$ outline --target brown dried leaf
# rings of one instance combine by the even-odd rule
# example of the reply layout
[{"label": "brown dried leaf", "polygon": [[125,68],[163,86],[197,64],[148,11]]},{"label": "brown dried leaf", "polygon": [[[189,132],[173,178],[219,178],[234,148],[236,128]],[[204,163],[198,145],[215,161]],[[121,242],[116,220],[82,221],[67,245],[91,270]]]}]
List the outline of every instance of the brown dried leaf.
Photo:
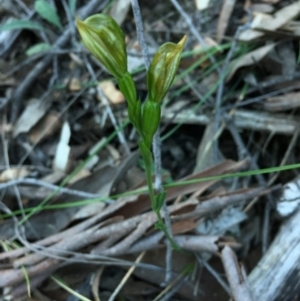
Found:
[{"label": "brown dried leaf", "polygon": [[244,55],[237,60],[237,61],[233,62],[233,66],[230,72],[227,77],[227,80],[230,80],[238,69],[242,67],[250,66],[258,62],[262,59],[274,48],[275,44],[276,43],[272,43],[272,44],[261,47]]},{"label": "brown dried leaf", "polygon": [[[30,224],[24,224],[27,239],[35,239],[47,237],[58,232],[62,229],[67,227],[81,208],[76,206],[57,210],[43,211],[40,213],[33,216],[30,220]],[[138,153],[132,153],[129,157],[125,158],[123,162],[117,167],[112,167],[100,170],[89,176],[77,182],[70,187],[69,188],[90,193],[96,193],[102,195],[103,197],[108,196],[113,185],[123,178],[125,172],[132,166],[136,165],[136,161],[139,155]],[[7,220],[2,224],[0,224],[0,239],[6,239],[14,235],[13,220]],[[68,196],[62,196],[55,199],[57,204],[68,203],[83,199],[75,195],[70,195]],[[105,211],[114,210],[113,204]],[[116,207],[124,205],[122,204],[116,203]],[[39,229],[34,233],[34,229]],[[93,214],[97,214],[96,210]]]},{"label": "brown dried leaf", "polygon": [[13,168],[5,170],[0,174],[0,182],[5,182],[16,179],[21,178],[23,178],[29,175],[29,171],[27,169],[23,168]]},{"label": "brown dried leaf", "polygon": [[218,161],[216,161],[216,159],[212,150],[213,146],[212,137],[214,137],[215,133],[215,123],[213,120],[207,125],[198,147],[196,162],[193,172],[199,172],[218,163],[219,163],[224,160],[224,157],[220,149],[218,149]]},{"label": "brown dried leaf", "polygon": [[[231,160],[227,160],[206,170],[196,174],[183,178],[179,182],[187,180],[199,179],[214,176],[230,173],[243,169],[247,166],[247,160],[236,162]],[[177,196],[192,193],[197,190],[198,192],[202,189],[202,193],[215,183],[220,180],[212,180],[210,181],[200,182],[187,185],[172,187],[167,189],[167,194],[166,199],[169,200],[176,198]]]},{"label": "brown dried leaf", "polygon": [[197,227],[197,223],[192,219],[188,220],[184,220],[177,222],[173,224],[172,225],[172,231],[174,235],[186,233],[196,228]]},{"label": "brown dried leaf", "polygon": [[[197,179],[224,174],[237,171],[245,168],[248,164],[246,160],[239,162],[235,162],[231,160],[227,160],[206,170],[189,176],[178,181],[180,181]],[[211,186],[219,180],[212,180],[210,181],[200,182],[191,184],[174,187],[166,188],[166,200],[167,202],[174,199],[179,196],[191,193],[198,190],[199,195],[205,191]],[[139,214],[150,208],[151,206],[150,200],[148,194],[141,194],[134,200],[129,204],[121,208],[118,214],[128,218]]]},{"label": "brown dried leaf", "polygon": [[73,92],[81,90],[81,84],[79,79],[77,78],[71,78],[71,80],[69,82],[68,89]]},{"label": "brown dried leaf", "polygon": [[52,171],[51,173],[46,175],[47,176],[42,177],[41,180],[48,183],[53,183],[51,184],[57,183],[62,180],[66,176],[64,172],[60,171]]},{"label": "brown dried leaf", "polygon": [[22,133],[27,133],[31,128],[37,124],[40,119],[44,116],[47,111],[49,107],[49,103],[40,101],[36,99],[32,99],[27,105],[21,116],[19,118],[13,131],[13,137],[15,137]]},{"label": "brown dried leaf", "polygon": [[270,5],[271,4],[261,3],[256,3],[251,6],[252,11],[253,9],[254,14],[261,13],[268,14],[273,13],[274,9],[274,6]]},{"label": "brown dried leaf", "polygon": [[70,185],[77,183],[76,182],[81,180],[91,175],[91,173],[88,169],[84,167],[84,168],[81,169],[69,182]]},{"label": "brown dried leaf", "polygon": [[[72,188],[77,189],[77,184],[82,188],[78,189],[99,194],[103,197],[108,197],[110,194],[112,189],[124,176],[128,169],[135,165],[139,155],[136,151],[126,158],[117,166],[107,166],[102,169],[98,170],[88,177],[83,178],[80,182],[74,184]],[[97,203],[93,203],[80,209],[71,219],[81,218],[93,215],[100,211],[103,207],[104,203],[99,202]]]},{"label": "brown dried leaf", "polygon": [[257,24],[254,28],[255,29],[262,29],[270,31],[275,30],[281,27],[298,16],[300,12],[300,1],[296,1],[296,2],[284,7],[276,12],[272,18],[268,18],[262,19],[261,23]]},{"label": "brown dried leaf", "polygon": [[[104,81],[100,83],[99,82],[99,87],[100,87],[104,94],[112,104],[117,104],[122,103],[126,100],[125,99],[122,93],[118,90],[116,88],[113,82],[111,81]],[[99,96],[97,96],[100,101]]]},{"label": "brown dried leaf", "polygon": [[291,93],[283,95],[268,98],[266,102],[264,104],[264,109],[273,112],[283,111],[296,108],[300,106],[300,92],[294,92],[296,93]]},{"label": "brown dried leaf", "polygon": [[233,10],[236,0],[224,0],[222,8],[218,22],[217,29],[217,42],[218,42],[222,41],[223,37],[228,25],[229,20],[233,11]]},{"label": "brown dried leaf", "polygon": [[58,131],[61,126],[61,124],[58,113],[53,113],[53,112],[48,114],[43,118],[30,130],[28,135],[30,140],[33,144],[35,144],[39,142],[48,138]]},{"label": "brown dried leaf", "polygon": [[265,33],[261,31],[270,31],[274,32],[278,29],[282,27],[290,21],[297,17],[300,13],[300,1],[296,1],[296,2],[284,7],[276,12],[273,16],[269,15],[260,14],[256,15],[251,25],[252,29],[246,30],[239,36],[239,39],[243,41],[250,41],[257,38],[262,37]]}]

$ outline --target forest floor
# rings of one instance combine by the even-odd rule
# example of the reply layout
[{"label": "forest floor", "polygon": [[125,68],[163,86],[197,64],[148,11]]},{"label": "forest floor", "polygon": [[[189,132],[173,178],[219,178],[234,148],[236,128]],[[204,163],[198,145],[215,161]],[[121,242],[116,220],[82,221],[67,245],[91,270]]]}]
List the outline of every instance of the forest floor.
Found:
[{"label": "forest floor", "polygon": [[[139,9],[136,0],[0,0],[0,243],[0,300],[55,300],[59,301],[96,300],[127,300],[131,301],[154,300],[227,300],[244,301],[300,300],[299,277],[300,262],[299,211],[300,181],[298,177],[300,165],[299,149],[300,95],[300,1],[280,0],[201,0],[139,1]],[[127,104],[115,80],[86,49],[77,31],[75,18],[84,19],[96,13],[108,14],[114,18],[124,31],[128,58],[128,68],[136,84],[138,97],[143,101],[147,98],[146,72],[147,60],[151,60],[159,46],[167,42],[178,43],[185,34],[187,39],[176,77],[162,104],[161,124],[154,149],[153,181],[158,188],[160,178],[166,194],[163,218],[177,246],[173,248],[162,232],[155,225],[157,218],[151,209],[144,167],[138,148],[138,135],[127,119]],[[141,36],[147,44],[142,46]]]}]

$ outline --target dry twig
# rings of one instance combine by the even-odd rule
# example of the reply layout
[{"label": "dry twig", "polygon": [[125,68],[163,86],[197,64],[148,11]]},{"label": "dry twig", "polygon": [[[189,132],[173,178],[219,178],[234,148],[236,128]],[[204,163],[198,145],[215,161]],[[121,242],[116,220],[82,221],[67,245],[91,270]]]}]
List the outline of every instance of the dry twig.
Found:
[{"label": "dry twig", "polygon": [[243,266],[238,263],[236,256],[229,246],[225,246],[221,252],[221,256],[224,267],[229,284],[230,285],[233,298],[236,301],[252,301],[254,300],[248,284],[247,277],[244,270]]}]

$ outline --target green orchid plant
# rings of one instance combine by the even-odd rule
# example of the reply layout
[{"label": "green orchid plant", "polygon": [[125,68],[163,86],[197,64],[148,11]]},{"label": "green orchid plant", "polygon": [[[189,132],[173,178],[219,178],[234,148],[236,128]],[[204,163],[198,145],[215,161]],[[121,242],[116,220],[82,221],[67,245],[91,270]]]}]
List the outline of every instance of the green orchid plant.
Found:
[{"label": "green orchid plant", "polygon": [[153,188],[151,170],[153,162],[151,147],[153,138],[160,124],[161,112],[161,104],[166,94],[170,88],[176,75],[180,61],[183,48],[187,37],[185,35],[178,44],[168,42],[160,46],[153,59],[147,72],[147,78],[148,98],[143,105],[137,97],[135,84],[131,75],[128,71],[127,64],[127,56],[125,40],[125,35],[115,20],[108,15],[100,14],[96,14],[83,21],[77,19],[77,27],[84,44],[87,48],[105,68],[106,70],[116,78],[120,89],[126,99],[128,106],[128,114],[130,122],[132,123],[139,135],[139,148],[144,161],[148,186],[152,207],[157,216],[156,228],[163,231],[174,247],[176,246],[164,223],[160,212],[164,203],[165,197],[165,191],[156,193]]}]

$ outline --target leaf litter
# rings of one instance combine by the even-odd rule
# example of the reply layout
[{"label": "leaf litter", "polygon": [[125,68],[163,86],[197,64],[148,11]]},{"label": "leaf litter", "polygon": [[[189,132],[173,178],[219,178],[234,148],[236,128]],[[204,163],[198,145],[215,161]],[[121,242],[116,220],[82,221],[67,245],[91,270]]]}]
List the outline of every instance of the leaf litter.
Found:
[{"label": "leaf litter", "polygon": [[[172,256],[166,252],[167,242],[163,234],[153,226],[156,221],[147,192],[143,166],[137,148],[136,134],[130,125],[126,124],[125,101],[117,85],[81,46],[72,21],[74,12],[84,18],[101,11],[113,15],[125,31],[129,57],[129,70],[133,73],[141,100],[146,97],[142,48],[138,43],[129,1],[116,1],[111,8],[105,1],[94,0],[88,4],[83,1],[46,1],[18,2],[14,10],[8,0],[0,4],[0,64],[1,127],[0,170],[2,199],[0,205],[1,272],[0,286],[6,298],[28,301],[28,278],[33,296],[36,300],[80,300],[112,300],[116,295],[127,300],[199,300],[255,300],[269,300],[284,299],[285,293],[279,283],[270,279],[273,267],[283,283],[290,284],[288,275],[297,269],[298,255],[293,257],[293,267],[283,257],[282,268],[270,265],[270,270],[261,271],[258,261],[267,262],[285,241],[290,241],[295,234],[287,231],[290,222],[295,227],[296,220],[288,216],[298,208],[287,191],[290,183],[297,183],[297,170],[276,173],[276,182],[270,181],[272,175],[247,175],[248,170],[279,166],[283,160],[291,165],[299,162],[297,145],[299,66],[299,1],[192,1],[183,3],[173,0],[162,3],[139,1],[150,55],[154,54],[157,46],[167,41],[177,41],[182,34],[189,34],[177,81],[165,100],[162,116],[162,176],[167,194],[166,199],[174,238],[182,251],[172,250]],[[277,287],[262,294],[260,283],[271,280]],[[242,177],[216,178],[237,172],[246,172]],[[300,294],[294,286],[290,293],[290,301]]]}]

